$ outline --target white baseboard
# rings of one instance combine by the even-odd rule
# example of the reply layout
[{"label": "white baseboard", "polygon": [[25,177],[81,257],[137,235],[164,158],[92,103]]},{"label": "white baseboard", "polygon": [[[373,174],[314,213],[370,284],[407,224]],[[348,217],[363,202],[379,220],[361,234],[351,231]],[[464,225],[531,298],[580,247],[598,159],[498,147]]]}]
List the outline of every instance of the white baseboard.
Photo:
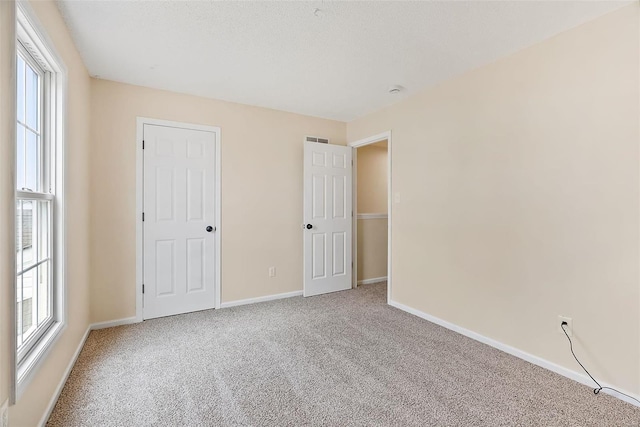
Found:
[{"label": "white baseboard", "polygon": [[225,302],[221,303],[221,308],[226,308],[231,307],[251,304],[281,299],[295,297],[304,295],[302,291],[295,291],[293,292],[283,293],[254,298]]},{"label": "white baseboard", "polygon": [[367,279],[357,281],[358,285],[364,285],[382,282],[385,281],[387,281],[387,276],[382,277]]},{"label": "white baseboard", "polygon": [[83,348],[86,341],[91,330],[91,326],[88,326],[86,331],[78,346],[67,367],[53,395],[48,404],[47,408],[40,421],[38,425],[44,427],[46,424],[54,408],[66,382],[75,364],[80,353]]},{"label": "white baseboard", "polygon": [[139,323],[139,320],[134,316],[130,317],[116,320],[94,323],[89,326],[91,330],[96,330],[113,327],[131,324],[135,323]]},{"label": "white baseboard", "polygon": [[[459,326],[400,303],[389,299],[388,304],[394,307],[463,335],[531,363],[588,386],[595,387],[593,381],[587,376],[578,372],[561,366],[547,360],[523,351]],[[602,390],[602,392],[613,396],[633,405],[640,407],[639,403],[628,397],[610,390]],[[640,399],[640,396],[634,395],[633,393],[622,390],[621,391],[635,398]],[[606,383],[599,381],[603,387],[614,387]]]},{"label": "white baseboard", "polygon": [[0,407],[0,427],[8,427],[8,398]]}]

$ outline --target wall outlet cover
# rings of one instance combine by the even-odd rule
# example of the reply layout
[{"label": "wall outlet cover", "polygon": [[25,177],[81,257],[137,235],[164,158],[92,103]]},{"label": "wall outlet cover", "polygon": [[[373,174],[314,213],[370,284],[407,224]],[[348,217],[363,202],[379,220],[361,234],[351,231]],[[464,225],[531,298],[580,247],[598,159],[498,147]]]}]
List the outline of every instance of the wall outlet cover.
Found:
[{"label": "wall outlet cover", "polygon": [[564,316],[559,315],[557,320],[557,324],[558,332],[564,334],[562,326],[562,321],[567,322],[567,326],[565,327],[567,334],[570,337],[574,336],[573,335],[573,331],[572,318]]}]

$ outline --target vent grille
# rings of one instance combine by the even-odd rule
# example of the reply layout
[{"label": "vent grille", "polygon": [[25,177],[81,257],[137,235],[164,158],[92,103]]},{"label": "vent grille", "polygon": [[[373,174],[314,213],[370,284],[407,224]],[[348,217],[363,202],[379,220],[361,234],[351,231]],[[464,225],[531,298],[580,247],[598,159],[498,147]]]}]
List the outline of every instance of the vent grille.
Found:
[{"label": "vent grille", "polygon": [[27,50],[29,54],[38,64],[46,72],[52,72],[51,68],[47,62],[40,54],[38,49],[33,46],[30,42],[22,40],[18,42]]},{"label": "vent grille", "polygon": [[313,142],[327,144],[329,143],[329,139],[327,138],[318,137],[312,136],[306,136],[305,139],[306,142]]}]

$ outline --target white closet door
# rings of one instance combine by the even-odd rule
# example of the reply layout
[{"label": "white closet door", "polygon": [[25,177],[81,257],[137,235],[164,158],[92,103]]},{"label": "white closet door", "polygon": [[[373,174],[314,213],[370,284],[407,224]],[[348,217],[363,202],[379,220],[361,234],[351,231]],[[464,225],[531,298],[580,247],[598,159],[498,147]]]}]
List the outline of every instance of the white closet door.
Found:
[{"label": "white closet door", "polygon": [[304,143],[304,232],[304,296],[309,296],[350,289],[352,282],[352,147],[308,142]]},{"label": "white closet door", "polygon": [[216,134],[213,132],[144,124],[144,220],[143,224],[144,244],[144,275],[143,317],[147,319],[213,308],[215,303],[215,187],[215,172]]}]

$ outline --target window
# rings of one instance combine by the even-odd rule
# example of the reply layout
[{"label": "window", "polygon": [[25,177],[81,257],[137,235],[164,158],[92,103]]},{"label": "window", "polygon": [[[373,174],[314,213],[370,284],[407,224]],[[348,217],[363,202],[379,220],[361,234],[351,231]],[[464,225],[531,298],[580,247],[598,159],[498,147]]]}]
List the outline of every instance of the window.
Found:
[{"label": "window", "polygon": [[42,333],[50,326],[52,321],[51,262],[51,254],[52,230],[50,226],[51,220],[51,203],[54,197],[49,184],[47,147],[42,134],[43,130],[42,122],[44,114],[43,89],[43,77],[45,73],[23,49],[19,49],[17,56],[17,136],[16,144],[17,160],[17,174],[16,239],[17,279],[16,283],[17,305],[17,345],[19,358]]},{"label": "window", "polygon": [[29,18],[29,12],[19,5],[17,13],[16,90],[16,234],[16,266],[15,309],[17,380],[18,393],[63,326],[63,262],[64,258],[62,204],[62,75],[59,60]]}]

